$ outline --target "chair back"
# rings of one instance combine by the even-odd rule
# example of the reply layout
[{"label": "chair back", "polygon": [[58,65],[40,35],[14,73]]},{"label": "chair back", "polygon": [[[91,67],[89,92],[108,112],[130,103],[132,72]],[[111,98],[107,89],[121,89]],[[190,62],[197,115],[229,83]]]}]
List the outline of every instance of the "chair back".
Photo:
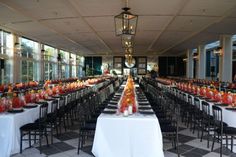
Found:
[{"label": "chair back", "polygon": [[205,116],[209,116],[210,114],[210,107],[209,103],[208,103],[204,101],[202,101],[202,107],[203,115]]},{"label": "chair back", "polygon": [[191,106],[193,104],[192,99],[192,98],[189,94],[188,97],[188,102]]},{"label": "chair back", "polygon": [[200,102],[198,98],[194,98],[194,104],[196,108],[200,110]]},{"label": "chair back", "polygon": [[221,135],[223,131],[223,122],[222,109],[219,107],[215,105],[213,105],[212,108],[214,122],[214,126],[216,129],[220,129],[221,131]]},{"label": "chair back", "polygon": [[59,109],[64,108],[65,104],[65,97],[60,97],[59,104]]},{"label": "chair back", "polygon": [[52,101],[51,106],[51,113],[56,113],[57,110],[59,105],[58,103],[58,99],[57,101],[56,99]]},{"label": "chair back", "polygon": [[40,105],[39,116],[39,124],[45,124],[47,121],[48,105],[48,103],[46,102]]}]

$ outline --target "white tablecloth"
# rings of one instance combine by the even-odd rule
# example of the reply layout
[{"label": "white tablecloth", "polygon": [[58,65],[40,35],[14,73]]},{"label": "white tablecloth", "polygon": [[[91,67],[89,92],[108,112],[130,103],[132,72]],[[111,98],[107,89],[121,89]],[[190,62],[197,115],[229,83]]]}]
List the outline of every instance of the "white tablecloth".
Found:
[{"label": "white tablecloth", "polygon": [[98,117],[93,145],[92,152],[96,157],[164,157],[163,150],[162,136],[158,120],[155,115],[141,115],[137,113],[128,117],[123,117],[123,115],[112,115],[102,114]]},{"label": "white tablecloth", "polygon": [[[226,110],[226,107],[223,107],[219,106],[222,110],[222,119],[224,122],[228,124],[228,126],[232,127],[236,127],[236,112],[234,111]],[[176,96],[177,95],[178,95],[177,93],[181,91],[182,92],[186,94],[186,98],[187,97],[190,95],[192,97],[192,101],[194,100],[194,96],[182,91],[178,89],[175,89]],[[210,106],[210,114],[213,115],[212,110],[212,106],[215,104],[212,102],[208,102]],[[205,100],[197,97],[199,99],[200,103],[200,108],[202,111],[202,101],[206,101]],[[236,152],[236,146],[233,146],[233,152]],[[236,143],[236,140],[234,140],[234,143]],[[229,144],[228,148],[229,146],[229,149],[231,149]],[[224,144],[224,141],[223,142]]]},{"label": "white tablecloth", "polygon": [[[39,115],[39,105],[38,107],[29,109],[24,109],[24,112],[20,113],[14,113],[16,114],[10,113],[0,113],[0,157],[8,157],[12,154],[19,153],[20,151],[20,127],[28,123],[31,123],[38,119]],[[23,149],[27,147],[28,147],[28,142],[24,141],[23,144]],[[52,101],[48,101],[49,105],[48,107],[48,111],[50,112],[51,104]]]}]

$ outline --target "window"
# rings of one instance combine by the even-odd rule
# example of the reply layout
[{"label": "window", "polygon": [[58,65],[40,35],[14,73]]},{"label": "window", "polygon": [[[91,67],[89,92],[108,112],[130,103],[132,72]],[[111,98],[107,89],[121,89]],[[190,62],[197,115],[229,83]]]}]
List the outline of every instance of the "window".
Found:
[{"label": "window", "polygon": [[70,63],[69,58],[69,52],[68,52],[61,50],[60,49],[59,53],[61,57],[61,64],[58,66],[61,66],[61,68],[59,68],[59,73],[61,73],[61,78],[69,78],[70,76],[70,70],[69,61]]},{"label": "window", "polygon": [[53,79],[53,80],[57,78],[57,64],[56,63],[46,62],[44,64],[44,75],[45,75],[44,79],[46,80],[51,79],[49,80]]},{"label": "window", "polygon": [[12,63],[12,59],[7,59],[1,58],[0,61],[1,68],[0,69],[0,78],[1,76],[0,81],[1,79],[0,83],[4,84],[5,83],[9,83],[13,82],[13,74],[12,72],[13,68],[12,70],[13,65]]},{"label": "window", "polygon": [[20,59],[21,67],[21,81],[23,82],[34,81],[38,81],[40,78],[40,60],[41,52],[39,48],[39,43],[36,42],[25,38],[20,38],[21,46],[20,51],[21,49],[21,55]]},{"label": "window", "polygon": [[45,52],[44,53],[44,60],[48,61],[57,62],[57,49],[46,45],[44,47]]},{"label": "window", "polygon": [[46,45],[44,45],[44,49],[45,51],[43,55],[44,59],[44,78],[45,80],[52,79],[53,79],[53,80],[57,78],[58,73],[57,72],[58,63],[57,62],[57,49]]},{"label": "window", "polygon": [[13,35],[10,33],[3,31],[0,30],[0,83],[9,83],[13,82]]},{"label": "window", "polygon": [[41,51],[39,49],[39,45],[38,43],[28,39],[24,38],[20,38],[21,44],[21,56],[23,57],[36,59],[36,60],[40,59]]},{"label": "window", "polygon": [[12,56],[13,54],[13,35],[10,33],[4,31],[0,31],[0,47],[1,45],[0,53],[3,54],[7,55],[8,56]]},{"label": "window", "polygon": [[70,59],[71,71],[71,77],[76,77],[77,76],[76,71],[76,55],[71,53],[70,55]]}]

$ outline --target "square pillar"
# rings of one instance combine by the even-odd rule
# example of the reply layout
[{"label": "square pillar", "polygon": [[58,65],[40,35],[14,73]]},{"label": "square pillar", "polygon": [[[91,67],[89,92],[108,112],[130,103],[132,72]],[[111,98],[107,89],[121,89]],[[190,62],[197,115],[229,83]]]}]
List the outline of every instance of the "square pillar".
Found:
[{"label": "square pillar", "polygon": [[220,55],[219,64],[219,80],[225,82],[232,82],[232,43],[232,36],[228,35],[223,35],[220,40],[220,44],[222,48],[222,55]]},{"label": "square pillar", "polygon": [[192,51],[188,50],[187,50],[186,54],[187,52],[187,70],[186,74],[187,78],[193,78],[193,58]]},{"label": "square pillar", "polygon": [[198,46],[198,62],[197,67],[198,65],[197,72],[197,78],[201,79],[205,79],[206,73],[206,50],[204,45],[200,45],[202,46]]}]

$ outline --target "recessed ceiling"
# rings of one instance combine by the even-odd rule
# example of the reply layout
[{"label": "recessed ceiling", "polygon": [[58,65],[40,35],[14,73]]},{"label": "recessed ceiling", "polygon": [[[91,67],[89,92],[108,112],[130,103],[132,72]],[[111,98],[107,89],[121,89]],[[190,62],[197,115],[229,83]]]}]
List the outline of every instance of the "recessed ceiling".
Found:
[{"label": "recessed ceiling", "polygon": [[[83,55],[105,55],[109,54],[120,55],[124,54],[121,44],[121,39],[115,35],[114,16],[121,12],[121,8],[125,6],[126,0],[42,0],[0,0],[0,27],[10,30],[14,33],[60,48],[70,51],[76,52]],[[135,38],[135,53],[138,55],[177,55],[188,49],[195,48],[200,44],[205,44],[219,39],[219,35],[231,35],[236,34],[236,0],[171,0],[171,2],[166,0],[129,0],[128,5],[131,9],[131,13],[139,15],[137,31]]]}]

